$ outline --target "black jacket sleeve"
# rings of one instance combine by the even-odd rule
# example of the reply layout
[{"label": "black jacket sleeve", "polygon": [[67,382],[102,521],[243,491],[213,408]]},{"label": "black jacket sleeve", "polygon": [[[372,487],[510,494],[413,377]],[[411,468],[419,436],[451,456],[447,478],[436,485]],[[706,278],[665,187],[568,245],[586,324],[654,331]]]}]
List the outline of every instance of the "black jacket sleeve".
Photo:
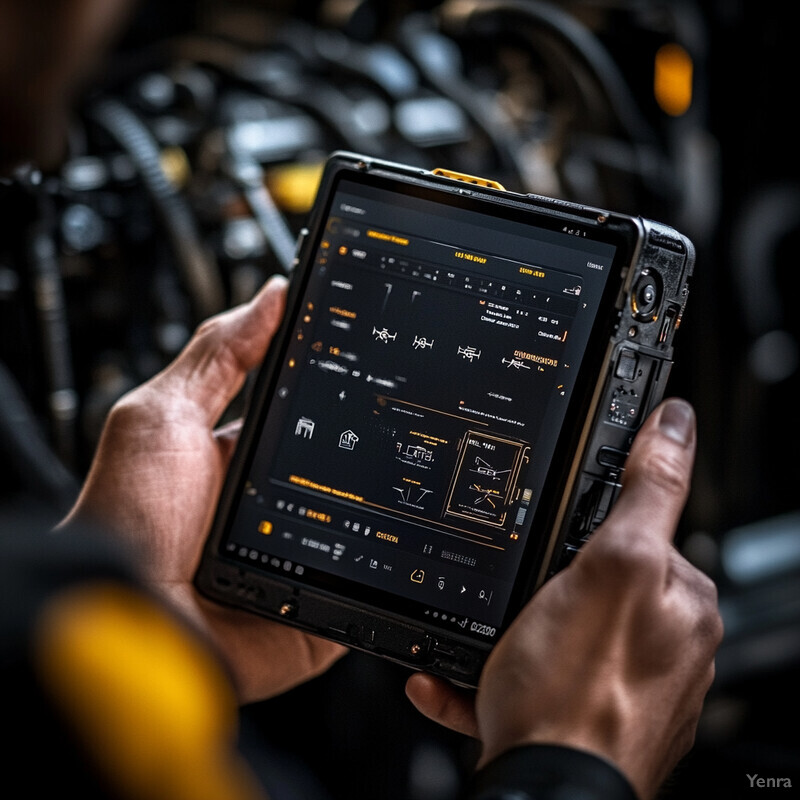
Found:
[{"label": "black jacket sleeve", "polygon": [[466,788],[463,800],[638,800],[628,781],[614,765],[594,754],[562,746],[536,744],[519,747],[502,754],[478,771]]}]

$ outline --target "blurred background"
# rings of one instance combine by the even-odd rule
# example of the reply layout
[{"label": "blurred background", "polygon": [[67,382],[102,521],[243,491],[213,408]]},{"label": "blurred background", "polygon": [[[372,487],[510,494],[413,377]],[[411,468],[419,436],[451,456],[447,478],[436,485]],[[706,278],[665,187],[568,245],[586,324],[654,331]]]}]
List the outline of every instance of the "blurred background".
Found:
[{"label": "blurred background", "polygon": [[[286,271],[327,153],[342,148],[427,167],[442,166],[495,179],[511,190],[544,194],[649,217],[674,225],[696,242],[698,259],[668,392],[690,398],[698,412],[700,445],[693,492],[677,542],[688,557],[717,580],[727,632],[695,748],[664,789],[664,798],[745,797],[753,793],[746,774],[800,781],[800,758],[795,681],[800,673],[800,433],[796,415],[800,386],[800,328],[794,272],[800,247],[800,172],[793,114],[796,66],[794,32],[774,0],[632,0],[387,2],[379,0],[144,1],[75,113],[67,161],[51,175],[31,171],[0,188],[0,498],[5,509],[34,504],[57,520],[74,499],[112,402],[172,360],[204,317],[247,299],[270,274]],[[404,670],[353,653],[328,674],[278,699],[244,708],[242,744],[278,799],[450,800],[476,761],[476,744],[424,721],[403,698]]]}]

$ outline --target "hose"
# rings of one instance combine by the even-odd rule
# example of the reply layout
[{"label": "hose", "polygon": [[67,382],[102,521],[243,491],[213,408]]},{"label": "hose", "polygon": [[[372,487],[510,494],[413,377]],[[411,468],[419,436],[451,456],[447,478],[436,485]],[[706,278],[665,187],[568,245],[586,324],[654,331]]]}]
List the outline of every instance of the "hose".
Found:
[{"label": "hose", "polygon": [[104,99],[97,103],[91,111],[93,118],[111,134],[131,158],[156,209],[176,256],[182,275],[200,318],[206,318],[224,309],[225,303],[224,289],[217,267],[201,240],[192,211],[182,196],[168,179],[162,167],[158,143],[143,121],[125,105],[116,100]]}]

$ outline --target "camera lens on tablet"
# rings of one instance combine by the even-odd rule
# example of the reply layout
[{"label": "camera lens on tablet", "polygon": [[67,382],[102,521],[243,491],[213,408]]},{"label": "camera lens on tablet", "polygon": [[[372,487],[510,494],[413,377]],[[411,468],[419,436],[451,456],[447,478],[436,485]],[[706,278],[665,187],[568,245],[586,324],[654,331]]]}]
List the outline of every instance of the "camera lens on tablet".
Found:
[{"label": "camera lens on tablet", "polygon": [[657,319],[661,295],[661,282],[658,274],[650,270],[645,270],[640,277],[631,295],[631,302],[633,314],[638,321],[649,322]]}]

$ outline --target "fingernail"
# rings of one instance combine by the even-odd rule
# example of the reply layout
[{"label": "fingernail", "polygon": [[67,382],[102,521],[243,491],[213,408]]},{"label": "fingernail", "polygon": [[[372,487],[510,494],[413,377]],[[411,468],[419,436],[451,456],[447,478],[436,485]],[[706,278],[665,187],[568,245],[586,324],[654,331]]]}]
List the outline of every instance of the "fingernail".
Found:
[{"label": "fingernail", "polygon": [[663,404],[659,421],[659,428],[665,435],[684,446],[688,445],[692,442],[694,434],[694,420],[695,416],[693,407],[686,401],[677,398],[667,400]]}]

